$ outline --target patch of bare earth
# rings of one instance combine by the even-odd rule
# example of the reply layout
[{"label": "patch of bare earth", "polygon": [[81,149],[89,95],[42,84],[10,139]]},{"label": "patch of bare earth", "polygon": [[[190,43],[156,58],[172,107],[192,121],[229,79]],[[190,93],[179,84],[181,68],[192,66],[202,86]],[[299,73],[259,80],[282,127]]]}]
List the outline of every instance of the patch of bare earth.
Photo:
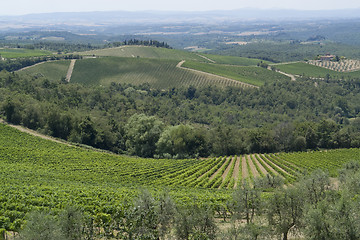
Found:
[{"label": "patch of bare earth", "polygon": [[219,167],[215,173],[209,178],[210,181],[220,172],[221,168],[225,165],[230,161],[230,157],[228,157],[221,167]]},{"label": "patch of bare earth", "polygon": [[232,165],[235,160],[234,156],[232,159],[231,157],[231,162],[230,163],[224,172],[222,176],[223,181],[224,181],[226,177],[229,173],[230,169]]},{"label": "patch of bare earth", "polygon": [[263,163],[263,165],[264,165],[273,173],[277,175],[279,175],[274,169],[263,160],[259,154],[256,155],[259,156],[261,163]]},{"label": "patch of bare earth", "polygon": [[251,156],[249,155],[247,155],[247,157],[249,164],[250,169],[252,173],[253,177],[255,177],[255,178],[260,176],[260,175],[256,168],[251,159]]},{"label": "patch of bare earth", "polygon": [[261,154],[263,158],[264,158],[272,162],[273,166],[274,165],[281,171],[288,175],[292,175],[287,172],[282,168],[273,162],[269,159],[263,154]]},{"label": "patch of bare earth", "polygon": [[244,155],[242,158],[242,178],[243,180],[248,178],[249,176],[248,170],[247,168],[246,159]]},{"label": "patch of bare earth", "polygon": [[70,146],[74,146],[70,144],[69,143],[58,140],[52,137],[41,134],[33,130],[17,125],[15,125],[7,123],[1,119],[0,118],[0,123],[5,124],[18,130],[22,132],[30,134],[34,136],[39,137],[43,139],[49,140],[54,142],[64,144]]},{"label": "patch of bare earth", "polygon": [[235,189],[237,186],[237,185],[239,178],[240,162],[241,161],[240,157],[237,157],[236,162],[234,167],[233,176],[235,182],[234,187]]},{"label": "patch of bare earth", "polygon": [[265,168],[263,167],[255,156],[255,154],[252,154],[251,156],[254,160],[256,164],[259,168],[261,172],[265,175],[267,174],[267,172]]},{"label": "patch of bare earth", "polygon": [[68,82],[70,82],[71,78],[74,68],[76,61],[76,59],[72,59],[69,66],[66,78],[67,83]]}]

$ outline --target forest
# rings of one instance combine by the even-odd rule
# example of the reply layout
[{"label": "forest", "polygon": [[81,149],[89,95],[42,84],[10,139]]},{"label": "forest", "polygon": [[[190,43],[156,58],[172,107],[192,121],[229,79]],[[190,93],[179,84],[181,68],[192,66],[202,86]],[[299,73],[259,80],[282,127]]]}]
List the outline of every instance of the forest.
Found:
[{"label": "forest", "polygon": [[259,152],[264,153],[284,151],[302,151],[307,149],[360,147],[360,122],[359,118],[360,106],[360,83],[358,79],[341,81],[333,80],[317,82],[311,79],[305,79],[294,82],[282,81],[267,84],[259,89],[226,88],[222,89],[211,87],[197,88],[193,87],[173,89],[154,89],[145,83],[139,86],[113,83],[109,86],[91,87],[75,84],[69,84],[64,80],[57,82],[51,82],[41,76],[20,76],[15,73],[3,71],[0,76],[0,90],[1,114],[6,121],[24,126],[58,138],[116,152],[145,157],[168,158],[179,158],[217,156]]}]

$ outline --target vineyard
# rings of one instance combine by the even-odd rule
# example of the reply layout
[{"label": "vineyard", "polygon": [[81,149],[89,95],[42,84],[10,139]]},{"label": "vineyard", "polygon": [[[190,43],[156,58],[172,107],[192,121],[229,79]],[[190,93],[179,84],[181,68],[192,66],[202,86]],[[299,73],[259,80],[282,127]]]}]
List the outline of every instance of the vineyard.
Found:
[{"label": "vineyard", "polygon": [[339,168],[345,163],[353,160],[360,161],[360,149],[345,149],[309,152],[269,154],[254,154],[238,156],[218,157],[203,159],[170,160],[166,159],[145,159],[118,155],[65,144],[61,144],[27,134],[0,123],[0,219],[6,228],[10,229],[24,219],[25,214],[33,209],[60,209],[67,204],[78,205],[91,214],[95,214],[99,212],[110,212],[125,201],[131,200],[142,188],[146,187],[156,195],[161,193],[165,188],[178,204],[191,204],[194,200],[217,206],[230,198],[233,189],[246,180],[251,184],[256,178],[268,175],[282,177],[285,183],[292,183],[304,174],[319,168],[329,172],[331,176],[335,177]]},{"label": "vineyard", "polygon": [[330,69],[303,62],[298,62],[296,63],[276,64],[275,67],[281,71],[291,74],[308,77],[319,78],[325,78],[327,75],[331,77],[329,78],[335,79],[339,79],[356,78],[360,77],[360,71],[348,72],[340,72]]},{"label": "vineyard", "polygon": [[167,60],[131,58],[105,57],[107,58],[89,59],[80,60],[76,63],[72,77],[72,82],[82,83],[88,85],[107,85],[112,82],[125,83],[130,83],[135,85],[139,85],[144,83],[148,83],[153,87],[159,88],[182,87],[186,87],[191,85],[199,87],[209,85],[213,85],[221,87],[230,86],[237,86],[242,87],[243,83],[235,81],[229,81],[223,78],[215,76],[211,76],[204,74],[191,72],[176,67],[179,61],[173,60]]},{"label": "vineyard", "polygon": [[79,52],[78,54],[85,56],[116,57],[143,58],[164,59],[179,60],[177,61],[185,60],[200,61],[202,62],[207,61],[203,58],[194,53],[179,50],[162,48],[151,47],[141,46],[122,46],[122,47],[102,49],[83,52]]},{"label": "vineyard", "polygon": [[48,80],[53,81],[59,81],[62,77],[65,78],[67,73],[68,67],[69,69],[70,60],[61,60],[63,61],[46,62],[39,64],[35,66],[29,67],[23,70],[17,72],[21,75],[26,74],[39,77],[41,76],[45,76]]},{"label": "vineyard", "polygon": [[54,54],[49,51],[39,50],[35,50],[19,48],[14,49],[12,48],[4,48],[0,49],[0,56],[6,59],[16,58],[33,57],[44,56],[51,55]]},{"label": "vineyard", "polygon": [[279,73],[265,69],[260,67],[252,66],[235,66],[216,64],[209,64],[197,62],[184,62],[183,67],[197,70],[217,75],[237,80],[246,83],[258,86],[262,86],[267,82],[271,82],[279,80],[284,81],[289,80],[290,78]]},{"label": "vineyard", "polygon": [[325,68],[339,72],[347,72],[360,70],[360,61],[358,60],[351,60],[345,59],[347,60],[342,60],[338,62],[328,61],[309,60],[308,63],[313,65]]}]

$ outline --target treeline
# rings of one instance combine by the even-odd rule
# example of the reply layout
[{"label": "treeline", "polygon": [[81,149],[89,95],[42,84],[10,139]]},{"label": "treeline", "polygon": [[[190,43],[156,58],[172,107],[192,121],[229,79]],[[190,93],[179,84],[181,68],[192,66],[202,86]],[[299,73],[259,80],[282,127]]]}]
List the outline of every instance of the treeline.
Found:
[{"label": "treeline", "polygon": [[[0,233],[5,238],[6,230],[20,232],[15,239],[35,239],[40,240],[55,239],[96,239],[100,238],[113,239],[247,239],[281,239],[285,240],[295,236],[311,240],[327,239],[340,240],[354,240],[360,238],[360,212],[358,180],[360,176],[360,166],[358,162],[349,162],[340,172],[338,186],[332,184],[328,174],[318,170],[291,186],[283,187],[280,177],[267,176],[261,179],[257,179],[252,186],[245,182],[235,190],[230,198],[225,202],[212,207],[203,202],[197,202],[187,205],[177,205],[167,193],[160,193],[155,197],[145,190],[140,193],[133,201],[116,206],[107,206],[101,211],[87,211],[80,206],[71,206],[61,210],[52,211],[44,207],[40,210],[35,210],[27,214],[25,222],[19,219],[16,224],[8,225],[10,219],[4,218],[0,226]],[[265,189],[272,191],[263,195]]]},{"label": "treeline", "polygon": [[150,46],[162,48],[173,49],[168,44],[164,42],[160,42],[156,40],[145,40],[132,39],[128,40],[124,40],[123,42],[117,42],[109,43],[108,46],[111,47],[117,47],[127,45],[135,45]]},{"label": "treeline", "polygon": [[24,48],[33,50],[34,49],[45,50],[57,52],[62,53],[67,53],[83,51],[88,51],[102,48],[105,46],[102,44],[93,44],[87,43],[89,44],[79,43],[73,43],[59,42],[49,41],[45,42],[41,41],[39,42],[35,42],[30,44],[28,43],[0,43],[1,46],[5,46],[9,48]]},{"label": "treeline", "polygon": [[38,76],[33,78],[21,77],[12,73],[2,72],[0,76],[0,114],[9,122],[26,126],[52,136],[120,153],[149,157],[183,158],[192,157],[203,157],[211,155],[231,155],[258,152],[298,151],[307,149],[360,147],[360,122],[359,118],[360,106],[359,81],[326,82],[318,83],[317,87],[313,87],[313,81],[276,83],[262,87],[261,90],[229,88],[222,90],[210,87],[201,89],[194,88],[161,90],[150,89],[149,85],[134,86],[114,83],[107,87],[89,87],[63,82],[51,82]]},{"label": "treeline", "polygon": [[56,55],[40,57],[31,57],[21,58],[11,59],[4,61],[0,61],[0,71],[5,70],[9,72],[13,72],[26,67],[34,65],[41,62],[69,59],[80,59],[83,57],[79,55],[70,54],[68,55]]}]

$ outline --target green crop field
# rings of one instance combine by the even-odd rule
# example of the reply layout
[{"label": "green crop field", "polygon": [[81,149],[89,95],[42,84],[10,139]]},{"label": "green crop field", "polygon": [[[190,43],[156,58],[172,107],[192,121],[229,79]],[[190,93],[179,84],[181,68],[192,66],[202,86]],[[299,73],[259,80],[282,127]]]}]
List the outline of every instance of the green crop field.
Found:
[{"label": "green crop field", "polygon": [[179,60],[177,61],[186,60],[199,61],[204,62],[208,62],[203,58],[194,53],[179,50],[162,48],[151,47],[143,46],[123,46],[121,47],[104,49],[82,52],[78,53],[81,55],[88,56],[96,55],[94,56],[101,56],[124,57],[129,57],[138,58],[136,57],[145,58],[166,59]]},{"label": "green crop field", "polygon": [[5,48],[4,49],[0,49],[0,56],[7,59],[12,58],[31,57],[44,56],[48,55],[52,55],[52,52],[40,50],[34,50],[19,48],[14,49],[8,48],[10,49]]},{"label": "green crop field", "polygon": [[182,65],[184,67],[201,71],[222,76],[250,84],[258,86],[262,86],[267,82],[272,82],[278,80],[285,81],[291,79],[288,77],[283,75],[260,67],[250,66],[234,66],[215,64],[210,64],[195,62],[186,62]]},{"label": "green crop field", "polygon": [[205,159],[170,160],[166,159],[147,159],[117,155],[54,142],[27,134],[0,123],[0,203],[2,207],[1,214],[11,222],[24,218],[25,214],[33,209],[60,209],[70,203],[83,209],[91,214],[111,212],[127,200],[131,200],[141,188],[147,188],[156,195],[165,189],[180,204],[205,203],[215,206],[223,203],[231,197],[232,189],[239,185],[244,180],[252,181],[257,177],[261,177],[268,174],[281,176],[287,184],[296,181],[300,176],[317,168],[323,169],[330,172],[331,176],[337,176],[337,170],[345,163],[353,160],[360,161],[360,149],[344,149],[298,153],[262,154],[256,154],[240,156],[220,157]]},{"label": "green crop field", "polygon": [[144,83],[148,83],[153,87],[159,88],[180,87],[186,87],[191,85],[196,86],[213,85],[222,87],[227,86],[241,86],[241,82],[227,81],[219,77],[205,75],[200,73],[196,73],[175,67],[179,62],[175,60],[143,59],[141,58],[129,58],[107,57],[103,58],[78,60],[75,65],[75,66],[71,81],[84,84],[100,85],[106,85],[112,82],[125,83],[130,83],[136,85]]},{"label": "green crop field", "polygon": [[271,62],[258,59],[241,57],[230,56],[226,56],[209,54],[200,54],[214,61],[218,64],[227,64],[231,65],[248,66],[256,66],[258,63],[263,62],[268,64],[272,63]]},{"label": "green crop field", "polygon": [[281,71],[292,74],[305,76],[309,77],[320,78],[325,78],[328,73],[332,79],[343,79],[341,78],[347,79],[348,77],[355,78],[353,77],[360,78],[360,71],[359,71],[344,73],[339,72],[324,68],[309,64],[302,62],[297,62],[299,63],[281,64],[274,66]]},{"label": "green crop field", "polygon": [[18,71],[19,74],[39,75],[44,76],[48,79],[52,81],[59,81],[61,78],[66,77],[70,62],[70,60],[61,60],[63,61],[45,62],[44,62],[35,66],[26,68],[26,69]]}]

